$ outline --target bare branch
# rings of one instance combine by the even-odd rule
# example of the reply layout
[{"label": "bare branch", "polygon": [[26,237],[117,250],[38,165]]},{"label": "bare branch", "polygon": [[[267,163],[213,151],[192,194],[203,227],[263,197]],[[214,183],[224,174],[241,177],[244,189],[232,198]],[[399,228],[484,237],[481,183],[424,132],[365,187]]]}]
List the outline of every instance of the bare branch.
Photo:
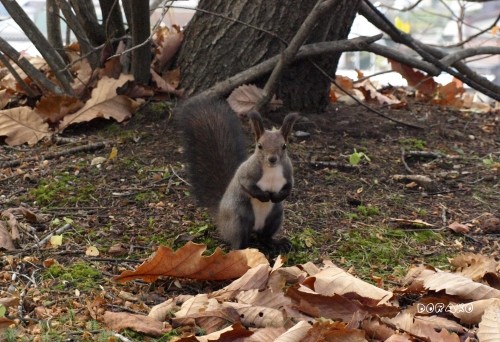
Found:
[{"label": "bare branch", "polygon": [[15,49],[6,41],[0,37],[0,49],[7,57],[18,65],[40,88],[46,91],[51,92],[55,94],[62,95],[66,93],[58,86],[54,84],[40,71],[36,68],[25,58],[21,56],[19,52]]},{"label": "bare branch", "polygon": [[28,86],[24,80],[12,66],[9,61],[4,55],[3,53],[0,53],[0,61],[8,70],[13,76],[17,82],[26,93],[28,96],[32,98],[40,94],[35,94],[32,88]]},{"label": "bare branch", "polygon": [[479,55],[500,54],[500,47],[488,46],[479,47],[463,49],[453,53],[447,55],[440,60],[443,65],[448,66],[455,64],[458,61],[470,57]]},{"label": "bare branch", "polygon": [[[367,49],[370,44],[382,38],[382,34],[369,37],[360,37],[352,39],[315,43],[302,46],[296,55],[294,61],[317,56],[327,53],[336,53],[348,51],[363,51]],[[196,95],[196,96],[209,98],[218,97],[226,94],[235,88],[241,85],[252,81],[270,72],[279,60],[280,54],[262,62],[225,80],[218,83],[212,87]]]},{"label": "bare branch", "polygon": [[11,16],[22,29],[30,40],[33,43],[54,72],[56,77],[61,84],[67,94],[73,94],[73,90],[70,85],[73,79],[71,74],[67,71],[65,71],[65,65],[64,61],[58,53],[54,49],[40,31],[34,24],[18,3],[15,1],[1,0],[2,3]]},{"label": "bare branch", "polygon": [[363,15],[366,19],[381,30],[389,35],[395,42],[403,44],[413,49],[426,60],[442,70],[450,74],[476,90],[496,100],[500,100],[500,87],[475,72],[462,62],[458,61],[453,64],[454,69],[444,64],[439,60],[447,56],[447,53],[415,40],[412,36],[404,33],[399,30],[381,13],[368,0],[364,0],[360,5],[359,9],[359,13]]}]

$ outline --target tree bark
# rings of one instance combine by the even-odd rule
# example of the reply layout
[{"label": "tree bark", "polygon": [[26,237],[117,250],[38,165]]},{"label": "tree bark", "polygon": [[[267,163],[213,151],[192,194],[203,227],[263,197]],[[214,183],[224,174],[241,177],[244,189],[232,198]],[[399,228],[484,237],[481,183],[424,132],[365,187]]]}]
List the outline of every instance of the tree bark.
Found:
[{"label": "tree bark", "polygon": [[[259,0],[201,0],[198,7],[200,9],[190,22],[185,32],[185,39],[176,61],[181,70],[182,78],[181,86],[185,88],[191,93],[197,93],[207,89],[219,82],[282,52],[298,30],[316,2],[307,0],[273,1]],[[340,52],[329,55],[296,62],[286,68],[277,88],[278,97],[282,99],[288,109],[295,110],[322,111],[327,104],[330,81],[310,62],[313,61],[331,75],[335,74]],[[332,8],[318,20],[315,28],[306,41],[308,44],[321,41],[345,39],[348,34],[360,0],[336,0]],[[266,76],[255,83],[261,87],[265,84]]]},{"label": "tree bark", "polygon": [[149,40],[150,32],[150,23],[149,4],[147,1],[139,0],[124,1],[124,6],[130,10],[130,28],[132,36],[132,45],[134,48],[132,51],[132,72],[136,81],[142,84],[148,84],[150,79],[151,51],[151,45]]}]

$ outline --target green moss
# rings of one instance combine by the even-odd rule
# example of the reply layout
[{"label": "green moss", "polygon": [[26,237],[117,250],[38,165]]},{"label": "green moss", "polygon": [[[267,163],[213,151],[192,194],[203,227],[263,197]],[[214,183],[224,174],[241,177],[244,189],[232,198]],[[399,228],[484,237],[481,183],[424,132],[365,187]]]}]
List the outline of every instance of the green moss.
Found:
[{"label": "green moss", "polygon": [[45,279],[54,279],[54,288],[58,290],[67,289],[68,287],[75,288],[84,291],[95,288],[102,280],[102,274],[96,269],[89,264],[84,262],[78,262],[67,267],[63,267],[60,265],[53,265],[45,270],[43,275]]},{"label": "green moss", "polygon": [[429,262],[433,260],[441,262],[443,257],[447,252],[433,254],[433,259],[427,258],[424,261],[421,249],[423,245],[431,245],[443,239],[439,234],[431,231],[425,230],[414,232],[409,232],[398,229],[393,229],[386,227],[370,227],[361,229],[353,229],[341,233],[335,251],[330,255],[335,262],[342,262],[338,265],[344,268],[354,267],[355,271],[360,277],[370,280],[372,275],[383,277],[390,275],[401,277],[411,264],[417,262]]},{"label": "green moss", "polygon": [[415,138],[408,138],[404,139],[401,139],[399,142],[401,146],[407,149],[414,150],[418,150],[423,151],[426,147],[426,142],[423,140]]},{"label": "green moss", "polygon": [[292,244],[292,250],[287,256],[289,265],[301,264],[309,261],[313,261],[319,258],[320,254],[320,248],[322,241],[321,234],[312,228],[307,227],[289,237]]},{"label": "green moss", "polygon": [[29,200],[33,200],[38,204],[44,206],[62,206],[78,204],[83,204],[95,201],[93,195],[95,192],[95,184],[91,183],[82,183],[83,180],[72,174],[66,173],[54,176],[52,179],[45,179],[41,180],[37,187],[30,190],[28,196]]},{"label": "green moss", "polygon": [[369,205],[367,206],[361,205],[357,207],[357,209],[360,215],[365,217],[378,215],[380,214],[380,210],[376,207]]}]

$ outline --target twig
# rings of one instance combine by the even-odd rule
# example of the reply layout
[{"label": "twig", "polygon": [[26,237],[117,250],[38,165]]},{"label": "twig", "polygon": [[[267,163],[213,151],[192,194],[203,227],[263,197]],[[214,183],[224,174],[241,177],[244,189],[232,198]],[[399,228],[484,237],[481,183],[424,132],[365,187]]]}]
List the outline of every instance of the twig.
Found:
[{"label": "twig", "polygon": [[405,168],[408,172],[413,174],[414,173],[412,169],[410,168],[406,162],[405,157],[405,149],[403,148],[401,148],[401,160]]},{"label": "twig", "polygon": [[61,151],[44,154],[40,156],[13,160],[9,161],[5,161],[0,163],[0,168],[14,167],[22,164],[22,163],[35,161],[46,160],[52,159],[67,155],[75,154],[81,152],[87,152],[101,149],[107,146],[107,143],[103,142],[99,142],[95,143],[91,143],[86,145],[76,147]]},{"label": "twig", "polygon": [[33,248],[40,247],[49,241],[51,237],[55,235],[59,235],[72,227],[72,225],[68,223],[61,227],[50,233],[45,237],[41,240],[35,243],[32,247]]}]

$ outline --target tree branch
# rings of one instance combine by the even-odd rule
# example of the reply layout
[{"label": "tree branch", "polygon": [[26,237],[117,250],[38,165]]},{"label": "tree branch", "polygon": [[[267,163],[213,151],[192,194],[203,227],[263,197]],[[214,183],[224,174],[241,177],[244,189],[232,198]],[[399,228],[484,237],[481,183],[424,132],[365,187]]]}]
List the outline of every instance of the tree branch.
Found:
[{"label": "tree branch", "polygon": [[[272,71],[281,56],[277,55],[216,84],[210,88],[196,95],[196,97],[207,97],[209,98],[220,97],[228,93],[235,88],[241,85],[252,81]],[[301,47],[295,56],[294,61],[317,56],[328,53],[336,53],[348,51],[363,51],[367,49],[370,44],[382,38],[382,34],[369,37],[359,37],[352,39],[317,43],[305,45]]]},{"label": "tree branch", "polygon": [[67,94],[73,94],[73,90],[70,85],[73,79],[71,74],[65,70],[65,64],[62,58],[54,49],[16,1],[0,0],[10,15],[19,26],[30,40],[36,47],[53,71],[56,77],[61,84]]},{"label": "tree branch", "polygon": [[43,90],[59,95],[65,94],[65,92],[58,86],[53,83],[40,71],[36,68],[25,58],[21,56],[19,52],[15,49],[6,41],[0,37],[0,49],[6,56],[20,67],[26,74],[29,77]]},{"label": "tree branch", "polygon": [[443,64],[440,60],[449,54],[415,40],[412,36],[404,33],[399,30],[381,13],[368,0],[364,0],[360,5],[358,12],[374,25],[382,31],[388,34],[395,42],[403,44],[415,50],[418,54],[441,70],[446,72],[457,78],[466,84],[480,92],[496,100],[500,100],[500,87],[481,76],[469,68],[465,63],[458,61],[453,64],[456,70],[453,69],[448,66]]}]

